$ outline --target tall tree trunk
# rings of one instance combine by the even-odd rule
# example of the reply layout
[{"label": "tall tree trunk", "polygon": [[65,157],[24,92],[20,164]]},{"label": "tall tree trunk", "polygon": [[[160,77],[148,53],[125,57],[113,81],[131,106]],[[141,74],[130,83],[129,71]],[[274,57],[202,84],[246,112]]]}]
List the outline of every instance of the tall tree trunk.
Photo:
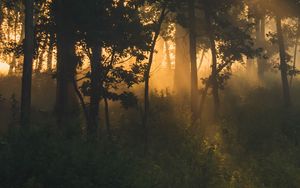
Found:
[{"label": "tall tree trunk", "polygon": [[[13,75],[14,73],[14,71],[17,65],[17,61],[16,56],[13,52],[11,59],[11,61],[9,65],[9,70],[8,75]],[[19,20],[19,16],[20,17],[18,12],[17,12],[15,17],[14,24],[14,39],[13,39],[16,44],[19,44],[19,41],[17,41],[17,37],[18,33],[17,32]]]},{"label": "tall tree trunk", "polygon": [[0,31],[2,31],[2,23],[4,18],[4,14],[3,10],[4,10],[3,4],[3,0],[0,0]]},{"label": "tall tree trunk", "polygon": [[10,76],[14,74],[15,73],[15,69],[16,69],[17,62],[15,54],[12,54],[11,60],[9,66],[9,70],[8,75],[10,75]]},{"label": "tall tree trunk", "polygon": [[56,23],[57,43],[57,80],[56,101],[56,105],[55,105],[58,124],[62,124],[71,119],[75,117],[79,106],[74,89],[73,82],[75,75],[77,63],[75,55],[75,45],[74,32],[70,29],[72,28],[69,24],[67,19],[65,19],[64,12],[66,8],[62,0],[56,0],[56,12],[55,19]]},{"label": "tall tree trunk", "polygon": [[[264,17],[263,15],[258,18],[255,19],[256,23],[256,39],[257,47],[262,48],[262,49],[265,48],[265,28],[265,15]],[[261,80],[263,80],[264,75],[266,70],[266,64],[267,62],[265,58],[263,57],[258,57],[257,60],[258,71],[258,75]]]},{"label": "tall tree trunk", "polygon": [[148,127],[147,125],[149,113],[150,107],[149,91],[150,73],[153,61],[153,57],[154,57],[156,41],[157,41],[159,35],[159,31],[158,33],[156,32],[153,40],[150,52],[148,64],[146,69],[144,77],[145,81],[144,90],[144,106],[143,123],[142,121],[144,128],[144,151],[147,152],[148,148]]},{"label": "tall tree trunk", "polygon": [[[256,7],[252,5],[253,6],[249,6],[248,13],[248,22],[252,24],[255,24],[255,28],[251,30],[251,37],[254,39],[256,36],[257,27],[256,20],[253,16],[257,14]],[[258,70],[255,67],[255,59],[252,57],[247,56],[246,65],[246,70],[248,75],[254,75],[254,73],[257,74],[257,72],[254,72]]]},{"label": "tall tree trunk", "polygon": [[[22,43],[23,39],[24,41],[25,35],[25,24],[22,24],[21,29],[21,34],[20,38],[19,43]],[[21,14],[21,20],[23,21],[25,19],[23,14]]]},{"label": "tall tree trunk", "polygon": [[47,72],[51,72],[52,70],[53,55],[54,41],[54,35],[51,33],[49,37],[49,48],[47,56]]},{"label": "tall tree trunk", "polygon": [[14,27],[14,42],[17,43],[18,43],[17,38],[18,33],[17,33],[19,21],[19,17],[20,17],[18,12],[16,12],[15,20]]},{"label": "tall tree trunk", "polygon": [[144,74],[145,85],[144,86],[144,111],[142,123],[144,127],[144,151],[147,152],[148,148],[148,127],[147,125],[150,107],[149,91],[150,73],[153,62],[154,55],[155,51],[155,47],[160,33],[162,24],[167,14],[166,8],[163,8],[161,12],[160,16],[157,23],[157,28],[155,29],[153,38],[150,51],[148,62],[145,73]]},{"label": "tall tree trunk", "polygon": [[79,88],[78,87],[77,80],[74,79],[73,82],[73,86],[78,98],[80,102],[80,104],[84,113],[85,118],[87,125],[89,120],[89,114],[88,116],[89,112],[88,109],[84,100],[84,97],[81,92]]},{"label": "tall tree trunk", "polygon": [[[4,13],[3,0],[0,0],[0,32],[3,33],[2,22],[3,24],[4,17]],[[1,54],[0,58],[2,56]]]},{"label": "tall tree trunk", "polygon": [[300,20],[298,17],[297,30],[296,37],[295,41],[294,54],[293,62],[292,73],[290,80],[290,87],[292,88],[294,73],[296,70],[297,55],[298,53],[299,37],[300,33]]},{"label": "tall tree trunk", "polygon": [[41,47],[41,49],[38,56],[36,71],[37,73],[41,73],[43,68],[44,58],[44,56],[46,52],[46,47],[47,43],[45,41]]},{"label": "tall tree trunk", "polygon": [[100,85],[101,77],[100,79],[101,63],[101,47],[100,47],[96,44],[92,46],[92,50],[91,71],[91,84],[90,99],[89,114],[88,133],[88,134],[90,138],[97,137],[97,129],[99,125],[99,110],[100,94],[100,90],[102,87],[101,83]]},{"label": "tall tree trunk", "polygon": [[289,86],[287,74],[288,68],[286,56],[285,46],[284,41],[281,22],[281,17],[277,16],[275,18],[277,31],[278,39],[278,43],[280,58],[280,66],[282,85],[284,101],[286,107],[289,107],[291,103]]},{"label": "tall tree trunk", "polygon": [[197,69],[199,72],[203,63],[204,58],[206,51],[206,49],[203,49],[201,55],[200,61],[198,65]]},{"label": "tall tree trunk", "polygon": [[214,34],[212,27],[211,17],[209,12],[210,11],[206,9],[205,12],[205,18],[206,22],[207,32],[209,38],[211,51],[212,59],[212,73],[209,82],[211,82],[212,86],[212,91],[214,102],[214,116],[217,118],[219,114],[220,103],[219,94],[218,80],[217,61],[217,53]]},{"label": "tall tree trunk", "polygon": [[57,41],[57,82],[56,105],[56,110],[58,123],[63,123],[63,121],[67,120],[71,117],[75,115],[78,106],[78,102],[74,93],[73,81],[75,76],[76,65],[74,44],[71,38],[67,37],[64,35],[58,34]]},{"label": "tall tree trunk", "polygon": [[104,98],[105,116],[106,125],[107,133],[110,140],[112,135],[111,132],[111,128],[109,114],[109,106],[107,97],[105,96]]},{"label": "tall tree trunk", "polygon": [[175,41],[175,47],[176,45],[175,54],[175,61],[174,82],[174,90],[178,96],[182,96],[179,98],[184,100],[184,96],[185,96],[189,93],[190,87],[191,86],[187,83],[190,83],[190,76],[189,78],[190,72],[190,59],[188,55],[186,54],[189,54],[189,42],[188,33],[185,28],[184,28],[178,24],[176,24]]},{"label": "tall tree trunk", "polygon": [[165,45],[166,55],[166,59],[167,67],[168,71],[171,71],[172,67],[171,58],[170,47],[167,40],[166,42],[165,40]]},{"label": "tall tree trunk", "polygon": [[[13,74],[13,70],[14,68],[12,64],[13,59],[13,55],[15,54],[12,53],[8,53],[7,56],[7,61],[9,64],[9,70],[8,75],[12,75]],[[11,40],[11,30],[12,26],[11,24],[13,23],[8,23],[8,28],[7,26],[6,32],[7,38],[6,38],[8,42],[11,42],[12,38]],[[11,12],[12,11],[8,10],[8,16],[11,16]],[[25,24],[23,24],[24,26],[25,28]]]},{"label": "tall tree trunk", "polygon": [[255,62],[253,58],[251,57],[247,57],[246,63],[246,67],[247,73],[248,75],[252,76],[256,69],[254,68]]},{"label": "tall tree trunk", "polygon": [[190,49],[190,53],[191,73],[191,102],[190,100],[191,107],[192,117],[194,120],[197,119],[197,114],[198,94],[198,84],[197,65],[197,43],[196,26],[195,7],[195,1],[193,0],[189,0],[189,25]]},{"label": "tall tree trunk", "polygon": [[25,36],[24,55],[23,74],[22,79],[22,83],[21,104],[21,125],[24,126],[29,126],[30,121],[31,101],[31,93],[32,71],[33,54],[34,50],[34,39],[33,18],[33,13],[34,5],[33,0],[26,0],[25,3]]}]

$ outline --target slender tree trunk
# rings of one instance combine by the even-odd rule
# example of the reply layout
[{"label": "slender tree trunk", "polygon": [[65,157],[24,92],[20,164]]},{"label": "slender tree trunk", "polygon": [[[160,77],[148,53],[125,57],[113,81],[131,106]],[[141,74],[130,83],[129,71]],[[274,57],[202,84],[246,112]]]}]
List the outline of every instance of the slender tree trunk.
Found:
[{"label": "slender tree trunk", "polygon": [[[14,71],[17,65],[17,59],[15,54],[13,52],[11,60],[9,67],[9,73],[7,74],[12,75],[14,74]],[[17,38],[18,33],[17,32],[19,20],[19,16],[20,17],[18,12],[17,12],[15,17],[14,24],[14,42],[17,44],[18,43]]]},{"label": "slender tree trunk", "polygon": [[246,64],[247,74],[252,76],[255,71],[254,67],[255,63],[254,59],[251,57],[247,57]]},{"label": "slender tree trunk", "polygon": [[205,88],[203,90],[200,101],[199,110],[199,117],[200,121],[202,120],[202,116],[204,109],[205,102],[208,92],[210,85],[210,81],[208,80],[209,81],[205,84]]},{"label": "slender tree trunk", "polygon": [[149,92],[150,73],[153,62],[154,55],[155,51],[155,47],[161,30],[161,27],[167,13],[166,12],[166,8],[163,8],[161,14],[157,23],[157,27],[154,32],[154,36],[152,42],[150,51],[149,58],[145,73],[144,74],[145,83],[144,90],[144,111],[142,123],[144,127],[144,151],[147,152],[148,148],[148,127],[147,125],[150,107]]},{"label": "slender tree trunk", "polygon": [[36,72],[39,73],[41,73],[43,68],[44,56],[46,52],[46,43],[45,41],[41,47],[41,50],[39,55],[38,58],[37,63],[37,67],[35,68],[37,68]]},{"label": "slender tree trunk", "polygon": [[49,39],[49,50],[47,56],[47,72],[51,72],[52,70],[53,55],[54,41],[54,35],[52,34],[50,34]]},{"label": "slender tree trunk", "polygon": [[147,152],[148,148],[148,127],[147,125],[149,113],[150,108],[149,89],[150,75],[151,67],[153,62],[153,58],[155,51],[155,47],[157,39],[158,39],[159,33],[155,33],[154,39],[153,40],[148,63],[145,74],[144,79],[145,79],[144,94],[144,112],[143,117],[144,135],[144,151]]},{"label": "slender tree trunk", "polygon": [[[256,12],[255,8],[257,7],[253,6],[249,6],[248,9],[249,7],[248,18],[248,22],[252,24],[255,24],[255,28],[251,30],[251,37],[254,38],[256,37],[256,33],[257,29],[256,19],[252,16],[256,15],[257,10]],[[247,74],[253,76],[251,75],[257,74],[255,67],[255,59],[252,57],[247,56],[246,64],[246,68]]]},{"label": "slender tree trunk", "polygon": [[202,116],[204,108],[205,101],[208,93],[208,91],[212,83],[212,81],[211,81],[213,76],[217,76],[228,64],[229,63],[225,63],[220,65],[219,65],[218,69],[216,71],[215,75],[211,75],[208,79],[205,85],[205,87],[202,93],[202,94],[199,106],[199,117],[201,121],[202,117]]},{"label": "slender tree trunk", "polygon": [[280,58],[280,67],[282,83],[283,94],[285,106],[289,107],[291,103],[289,86],[287,74],[288,68],[286,57],[286,54],[284,40],[282,31],[281,18],[282,17],[276,16],[275,20],[276,22],[277,32],[278,38],[278,42]]},{"label": "slender tree trunk", "polygon": [[299,36],[300,34],[300,19],[298,18],[297,30],[295,42],[294,54],[292,72],[290,79],[290,87],[292,87],[293,81],[294,73],[296,70],[297,55],[298,51]]},{"label": "slender tree trunk", "polygon": [[107,97],[104,97],[105,109],[105,114],[106,126],[109,139],[110,137],[111,139],[112,134],[111,133],[111,128],[109,114],[109,106]]},{"label": "slender tree trunk", "polygon": [[17,12],[15,17],[14,30],[14,42],[17,43],[18,43],[17,39],[17,35],[18,33],[17,32],[19,20],[19,16],[20,17],[18,12]]},{"label": "slender tree trunk", "polygon": [[[265,48],[265,16],[261,16],[262,17],[258,18],[255,19],[256,23],[256,37],[257,47],[261,48]],[[261,80],[263,80],[264,75],[266,70],[266,59],[262,57],[258,57],[257,59],[258,71],[258,75]]]},{"label": "slender tree trunk", "polygon": [[[21,29],[21,34],[20,38],[19,43],[22,43],[23,39],[24,41],[25,35],[25,24],[22,24]],[[21,19],[23,22],[24,18],[24,15],[21,15]]]},{"label": "slender tree trunk", "polygon": [[195,6],[195,1],[193,0],[189,0],[189,29],[190,35],[189,33],[190,41],[190,51],[191,71],[191,102],[190,100],[192,116],[193,120],[196,120],[198,117],[197,111],[198,97],[198,84],[197,65],[197,44],[196,25]]},{"label": "slender tree trunk", "polygon": [[90,100],[89,117],[88,130],[87,128],[89,137],[97,137],[97,129],[99,125],[99,111],[100,93],[100,89],[103,87],[100,85],[100,81],[101,61],[101,47],[100,47],[96,44],[92,46],[92,50],[91,71],[91,83]]},{"label": "slender tree trunk", "polygon": [[85,118],[87,125],[89,121],[89,117],[88,113],[89,115],[88,109],[86,105],[84,100],[84,96],[81,93],[78,87],[77,81],[74,78],[73,82],[73,86],[79,100],[83,111],[84,113]]},{"label": "slender tree trunk", "polygon": [[170,47],[168,43],[168,41],[165,41],[166,54],[167,68],[170,72],[172,68],[171,61]]},{"label": "slender tree trunk", "polygon": [[9,70],[8,75],[12,75],[16,72],[15,71],[16,68],[17,62],[15,54],[12,54],[11,61],[9,65]]},{"label": "slender tree trunk", "polygon": [[207,32],[209,38],[211,51],[212,59],[212,72],[211,77],[212,91],[214,102],[214,116],[217,118],[219,114],[220,103],[219,94],[218,80],[217,61],[217,52],[216,47],[214,34],[211,23],[211,18],[209,12],[209,10],[205,10],[205,18],[206,22]]},{"label": "slender tree trunk", "polygon": [[31,101],[31,93],[32,71],[33,54],[34,48],[34,39],[33,18],[33,13],[34,5],[33,0],[26,0],[25,3],[25,35],[24,56],[23,73],[22,80],[22,84],[21,105],[21,125],[24,126],[29,126],[30,121]]},{"label": "slender tree trunk", "polygon": [[201,55],[200,61],[197,69],[199,71],[203,63],[204,58],[206,51],[206,49],[203,49]]},{"label": "slender tree trunk", "polygon": [[[13,53],[9,53],[8,55],[7,53],[7,61],[9,64],[9,70],[8,75],[12,75],[13,73],[14,67],[12,61],[13,63],[13,58],[14,54]],[[11,39],[11,33],[12,23],[8,23],[8,26],[6,30],[7,37],[7,41],[10,42],[12,42],[10,41],[14,39]],[[8,16],[11,16],[11,11],[8,10]],[[24,26],[25,28],[25,24],[23,24]]]},{"label": "slender tree trunk", "polygon": [[[3,0],[0,0],[0,33],[3,33],[2,22],[3,24],[4,16],[4,11]],[[0,56],[1,58],[2,56],[3,55]]]},{"label": "slender tree trunk", "polygon": [[2,25],[4,17],[3,8],[3,0],[0,0],[0,30],[2,33]]}]

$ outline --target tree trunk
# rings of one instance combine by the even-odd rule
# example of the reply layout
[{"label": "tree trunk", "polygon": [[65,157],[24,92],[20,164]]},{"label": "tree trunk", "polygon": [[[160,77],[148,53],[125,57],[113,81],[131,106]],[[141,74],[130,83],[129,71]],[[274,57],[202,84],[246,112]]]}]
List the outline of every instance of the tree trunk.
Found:
[{"label": "tree trunk", "polygon": [[198,114],[199,112],[199,117],[200,121],[202,120],[202,116],[204,109],[205,102],[208,92],[210,85],[209,80],[205,85],[204,89],[203,89],[199,105],[199,110]]},{"label": "tree trunk", "polygon": [[[256,23],[256,39],[257,47],[262,49],[265,48],[265,16],[260,16],[262,17],[258,18],[255,19]],[[262,57],[258,57],[257,60],[258,71],[258,75],[261,80],[263,80],[264,75],[266,70],[266,59]]]},{"label": "tree trunk", "polygon": [[109,106],[107,97],[104,97],[105,109],[105,117],[106,123],[107,133],[110,140],[111,138],[111,128],[109,114]]},{"label": "tree trunk", "polygon": [[183,99],[187,95],[188,95],[190,88],[188,83],[190,83],[190,76],[189,78],[190,72],[190,66],[189,61],[190,63],[189,56],[186,54],[189,54],[189,50],[188,33],[183,27],[178,24],[176,24],[175,40],[175,44],[176,48],[175,51],[175,61],[174,82],[174,90],[178,96],[182,96],[179,98]]},{"label": "tree trunk", "polygon": [[2,27],[1,29],[2,25],[2,23],[4,18],[3,14],[4,16],[3,11],[3,0],[0,0],[0,31],[2,31]]},{"label": "tree trunk", "polygon": [[14,27],[14,42],[17,43],[18,43],[17,39],[17,35],[18,33],[17,32],[19,20],[19,16],[20,17],[18,12],[16,12],[15,20]]},{"label": "tree trunk", "polygon": [[[21,29],[21,34],[20,38],[19,43],[22,43],[23,39],[24,41],[25,35],[25,24],[22,24]],[[21,14],[21,18],[22,22],[24,19],[24,15],[22,16]]]},{"label": "tree trunk", "polygon": [[276,21],[276,25],[278,38],[278,42],[280,58],[280,67],[282,84],[283,94],[284,99],[284,103],[286,107],[289,107],[291,103],[289,86],[287,74],[288,68],[286,57],[286,54],[284,40],[282,31],[281,18],[282,17],[276,16],[275,21]]},{"label": "tree trunk", "polygon": [[60,36],[58,33],[57,44],[57,83],[56,106],[56,110],[58,122],[61,123],[66,120],[72,116],[74,116],[78,106],[77,104],[78,102],[74,93],[73,83],[72,83],[75,76],[76,65],[74,44],[72,40],[68,37],[62,37],[66,35]]},{"label": "tree trunk", "polygon": [[77,81],[74,78],[73,82],[73,86],[79,100],[81,105],[82,109],[83,110],[86,122],[88,125],[89,117],[89,112],[84,100],[84,97],[78,87]]},{"label": "tree trunk", "polygon": [[78,113],[78,108],[79,104],[74,91],[73,82],[75,75],[77,63],[75,55],[75,44],[74,33],[71,28],[67,19],[65,19],[64,13],[65,7],[62,0],[56,0],[56,20],[57,46],[57,80],[56,103],[55,110],[56,112],[58,124],[66,123],[65,121],[71,120],[72,118],[76,117],[76,113]]},{"label": "tree trunk", "polygon": [[197,40],[196,29],[196,25],[195,20],[196,22],[195,11],[195,1],[193,0],[189,0],[189,27],[190,49],[190,53],[191,73],[191,102],[190,100],[191,107],[192,117],[194,120],[197,119],[197,113],[198,95],[198,84],[197,65]]},{"label": "tree trunk", "polygon": [[297,30],[295,42],[294,54],[293,63],[292,72],[290,80],[290,87],[292,88],[294,74],[296,70],[296,64],[297,60],[298,48],[299,39],[300,31],[300,19],[298,18]]},{"label": "tree trunk", "polygon": [[255,70],[257,69],[254,68],[255,62],[253,58],[251,57],[247,57],[246,63],[246,67],[247,73],[250,77],[251,76],[253,75],[254,72],[256,75]]},{"label": "tree trunk", "polygon": [[171,71],[172,67],[171,58],[170,49],[170,45],[169,47],[168,41],[165,41],[166,55],[166,59],[167,67],[168,71]]},{"label": "tree trunk", "polygon": [[9,65],[9,70],[8,75],[10,75],[10,76],[14,74],[16,72],[15,68],[16,69],[17,62],[15,54],[12,54],[11,61]]},{"label": "tree trunk", "polygon": [[[17,59],[15,54],[13,52],[11,59],[11,61],[9,65],[9,70],[8,75],[13,75],[17,65]],[[19,17],[20,17],[18,12],[16,12],[16,14],[14,22],[14,39],[13,39],[16,44],[19,44],[19,41],[17,41],[17,34],[18,36],[17,30],[19,21]]]},{"label": "tree trunk", "polygon": [[204,58],[206,51],[206,49],[203,49],[202,51],[200,61],[198,66],[197,69],[199,72],[203,63]]},{"label": "tree trunk", "polygon": [[37,73],[41,73],[43,68],[44,56],[46,52],[46,45],[47,45],[45,41],[41,47],[41,51],[39,53],[37,63],[36,71]]},{"label": "tree trunk", "polygon": [[206,22],[207,32],[209,38],[211,51],[212,59],[212,67],[211,80],[208,81],[211,82],[212,86],[212,91],[214,102],[214,114],[215,118],[217,118],[219,114],[220,103],[219,94],[218,80],[217,61],[217,52],[216,47],[214,34],[211,23],[211,18],[209,12],[210,11],[206,9],[205,12],[205,18]]},{"label": "tree trunk", "polygon": [[32,71],[33,54],[34,50],[34,38],[33,17],[33,13],[34,5],[33,0],[26,0],[25,3],[25,34],[24,55],[24,59],[23,70],[22,83],[21,104],[21,125],[24,126],[29,126],[30,121],[31,101],[31,93]]},{"label": "tree trunk", "polygon": [[155,29],[153,38],[150,51],[149,58],[145,73],[144,74],[145,83],[144,90],[144,111],[142,123],[144,127],[144,151],[147,152],[148,148],[148,127],[147,125],[150,107],[149,94],[149,89],[150,75],[151,67],[152,67],[155,50],[156,43],[160,33],[162,24],[164,20],[167,13],[166,12],[166,8],[163,8],[157,23],[157,28]]},{"label": "tree trunk", "polygon": [[99,125],[99,110],[100,94],[100,90],[102,87],[101,83],[100,85],[101,77],[100,79],[101,63],[101,47],[100,47],[96,44],[92,46],[92,50],[91,71],[91,82],[90,99],[89,114],[89,118],[88,129],[87,129],[89,137],[97,137],[97,129]]},{"label": "tree trunk", "polygon": [[47,56],[47,72],[51,72],[52,70],[53,55],[54,41],[54,35],[52,34],[50,34],[49,39],[49,50]]},{"label": "tree trunk", "polygon": [[153,61],[153,57],[154,57],[156,41],[157,41],[159,35],[159,31],[158,34],[156,31],[154,38],[152,42],[148,64],[146,69],[144,79],[145,79],[144,92],[144,106],[143,123],[142,121],[144,128],[144,151],[147,152],[148,148],[148,127],[147,125],[149,113],[150,107],[149,90],[150,74],[151,68]]}]

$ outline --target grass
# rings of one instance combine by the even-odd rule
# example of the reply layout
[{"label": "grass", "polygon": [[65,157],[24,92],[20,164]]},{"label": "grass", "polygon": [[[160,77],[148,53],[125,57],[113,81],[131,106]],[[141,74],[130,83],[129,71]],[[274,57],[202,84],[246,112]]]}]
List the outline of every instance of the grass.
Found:
[{"label": "grass", "polygon": [[[101,123],[101,138],[95,142],[88,142],[82,132],[83,121],[75,118],[71,123],[58,130],[54,125],[55,121],[51,113],[45,115],[38,110],[34,110],[34,122],[30,130],[23,131],[8,125],[0,139],[0,187],[6,188],[33,187],[41,188],[76,187],[95,187],[115,188],[119,187],[148,188],[152,187],[171,188],[195,187],[220,188],[254,188],[269,187],[290,188],[297,187],[300,183],[300,149],[299,145],[300,127],[300,100],[296,100],[300,89],[300,83],[295,81],[293,89],[293,105],[291,109],[285,110],[282,105],[280,85],[259,86],[247,87],[246,83],[241,83],[245,89],[237,90],[240,80],[236,80],[235,84],[229,85],[222,93],[222,117],[217,123],[210,120],[211,100],[209,96],[206,106],[203,120],[199,125],[199,130],[195,132],[192,128],[187,102],[178,104],[178,100],[174,95],[167,92],[153,92],[151,96],[151,111],[149,123],[149,151],[145,154],[143,150],[143,141],[141,121],[141,114],[139,108],[126,110],[116,104],[112,104],[110,110],[113,135],[112,142],[105,135],[105,125]],[[11,106],[7,99],[1,106],[2,110]],[[37,102],[43,108],[50,104]],[[37,95],[35,101],[43,101]]]}]

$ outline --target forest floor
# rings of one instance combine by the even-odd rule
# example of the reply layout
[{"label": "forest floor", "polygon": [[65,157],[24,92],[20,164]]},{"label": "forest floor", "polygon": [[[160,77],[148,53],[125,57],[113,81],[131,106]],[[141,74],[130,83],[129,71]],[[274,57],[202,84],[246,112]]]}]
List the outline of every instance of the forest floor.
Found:
[{"label": "forest floor", "polygon": [[[195,124],[199,129],[194,129],[195,125],[191,123],[191,115],[189,111],[188,101],[180,100],[169,92],[151,92],[151,108],[149,126],[148,152],[144,152],[144,142],[140,108],[130,109],[124,109],[118,104],[110,104],[110,113],[112,129],[112,140],[107,137],[103,117],[99,134],[101,139],[91,143],[86,140],[84,134],[84,118],[79,116],[63,127],[56,128],[52,110],[55,94],[55,82],[42,78],[34,80],[33,89],[33,114],[34,118],[31,129],[26,131],[18,131],[17,124],[19,103],[20,79],[16,77],[6,78],[2,77],[0,81],[0,94],[2,95],[0,105],[1,134],[0,139],[0,187],[7,188],[32,187],[43,188],[70,187],[74,188],[91,187],[115,188],[119,187],[148,188],[152,187],[171,188],[191,188],[195,187],[220,188],[261,188],[265,187],[296,188],[300,186],[300,102],[298,98],[300,91],[300,82],[295,80],[292,89],[293,106],[289,109],[285,109],[282,104],[281,88],[277,81],[268,81],[263,85],[253,85],[243,79],[235,78],[221,93],[222,104],[221,117],[217,122],[212,120],[212,102],[210,96],[206,103],[202,121]],[[102,118],[103,109],[100,114]]]}]

